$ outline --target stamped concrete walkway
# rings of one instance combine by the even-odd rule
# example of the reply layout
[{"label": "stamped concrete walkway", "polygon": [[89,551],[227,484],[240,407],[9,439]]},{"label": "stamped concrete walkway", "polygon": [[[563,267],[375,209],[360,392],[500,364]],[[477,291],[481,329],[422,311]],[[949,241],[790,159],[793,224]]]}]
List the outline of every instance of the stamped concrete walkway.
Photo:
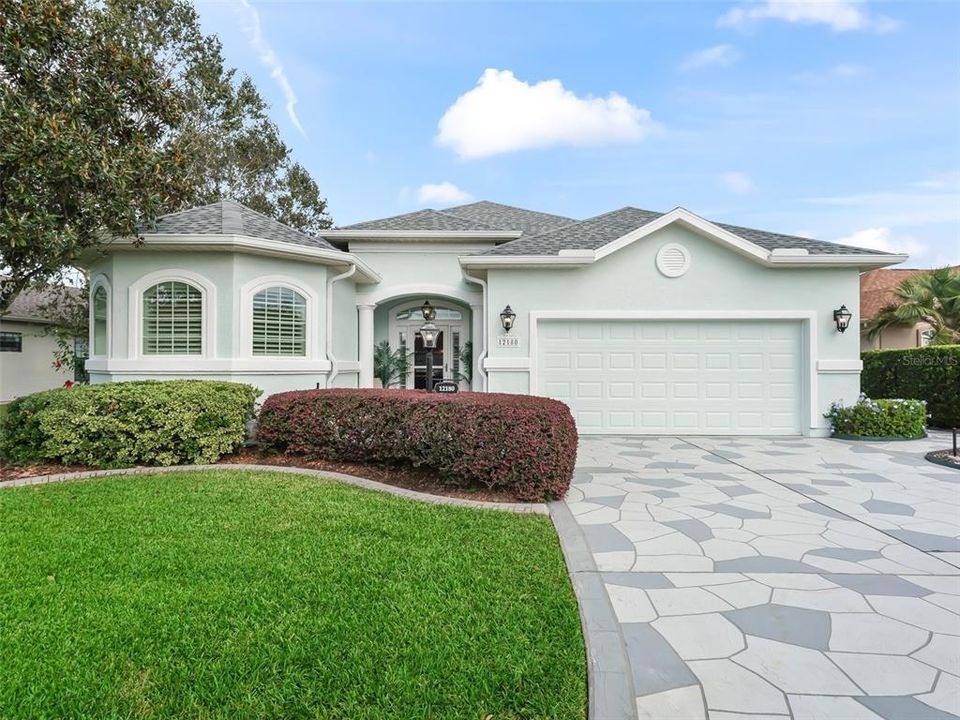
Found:
[{"label": "stamped concrete walkway", "polygon": [[819,439],[587,437],[581,441],[576,477],[566,502],[582,531],[620,626],[626,648],[638,717],[660,720],[707,718],[718,720],[777,718],[846,720],[915,720],[960,718],[960,472],[925,462],[922,454],[946,441],[874,444]]}]

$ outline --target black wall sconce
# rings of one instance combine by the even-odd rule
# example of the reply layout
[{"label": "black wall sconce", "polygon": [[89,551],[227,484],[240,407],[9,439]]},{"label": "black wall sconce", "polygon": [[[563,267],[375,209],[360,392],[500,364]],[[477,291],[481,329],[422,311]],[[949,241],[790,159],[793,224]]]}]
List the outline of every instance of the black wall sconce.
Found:
[{"label": "black wall sconce", "polygon": [[852,314],[845,305],[841,305],[841,307],[833,312],[833,316],[838,332],[844,333],[849,326],[852,316]]},{"label": "black wall sconce", "polygon": [[505,332],[509,333],[513,326],[517,314],[511,309],[509,303],[500,314],[501,323]]}]

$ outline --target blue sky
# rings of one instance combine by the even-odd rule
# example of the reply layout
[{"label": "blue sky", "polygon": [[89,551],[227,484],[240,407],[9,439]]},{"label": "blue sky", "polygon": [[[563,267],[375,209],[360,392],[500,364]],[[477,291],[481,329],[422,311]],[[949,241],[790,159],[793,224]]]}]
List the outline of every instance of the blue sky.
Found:
[{"label": "blue sky", "polygon": [[663,211],[680,206],[713,220],[909,253],[917,266],[960,262],[960,3],[763,0],[727,3],[322,3],[233,0],[196,3],[205,29],[221,37],[228,62],[254,78],[294,154],[319,181],[337,225],[483,198],[575,217],[586,217],[627,205]]}]

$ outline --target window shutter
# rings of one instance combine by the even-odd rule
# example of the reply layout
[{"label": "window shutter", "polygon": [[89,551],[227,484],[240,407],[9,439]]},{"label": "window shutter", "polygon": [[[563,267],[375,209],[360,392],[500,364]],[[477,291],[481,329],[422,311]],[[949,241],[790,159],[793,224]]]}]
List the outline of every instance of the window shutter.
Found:
[{"label": "window shutter", "polygon": [[302,295],[289,288],[277,286],[264,289],[253,296],[253,304],[252,351],[254,356],[306,356],[305,338],[306,334],[306,300]]}]

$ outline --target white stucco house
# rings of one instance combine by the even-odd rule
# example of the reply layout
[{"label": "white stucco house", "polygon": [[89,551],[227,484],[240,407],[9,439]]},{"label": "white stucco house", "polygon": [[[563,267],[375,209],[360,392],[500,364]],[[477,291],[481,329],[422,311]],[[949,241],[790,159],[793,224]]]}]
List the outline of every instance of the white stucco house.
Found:
[{"label": "white stucco house", "polygon": [[[433,356],[437,377],[471,376],[472,390],[546,395],[568,403],[582,433],[817,435],[827,433],[823,415],[832,400],[854,401],[859,391],[859,272],[903,262],[904,256],[710,222],[681,207],[663,214],[629,207],[580,220],[487,202],[371,220],[309,237],[235,203],[226,201],[162,217],[138,242],[119,238],[85,261],[91,280],[90,378],[94,383],[144,378],[201,377],[251,382],[269,393],[298,388],[373,387],[373,346],[384,340],[415,353],[407,387],[424,387],[426,354],[418,333],[424,300],[436,307],[440,338]],[[839,332],[834,314],[843,305],[852,311],[851,333]],[[508,304],[517,315],[511,332],[504,332],[499,315]],[[467,341],[473,346],[471,369],[460,367]]]}]

